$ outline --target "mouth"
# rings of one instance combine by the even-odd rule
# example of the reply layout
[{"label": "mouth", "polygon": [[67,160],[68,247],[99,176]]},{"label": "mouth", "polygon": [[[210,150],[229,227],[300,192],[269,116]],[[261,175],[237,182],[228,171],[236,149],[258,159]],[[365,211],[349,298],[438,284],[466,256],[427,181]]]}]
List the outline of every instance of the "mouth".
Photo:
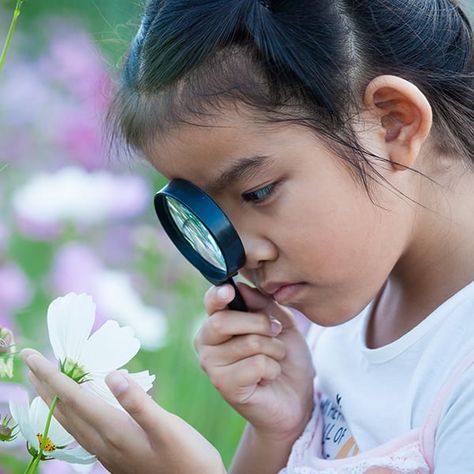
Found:
[{"label": "mouth", "polygon": [[267,283],[262,285],[258,287],[259,290],[266,294],[270,296],[277,302],[280,304],[284,304],[289,302],[296,297],[296,295],[305,287],[305,283],[301,282],[295,283],[286,283],[277,282],[273,283]]}]

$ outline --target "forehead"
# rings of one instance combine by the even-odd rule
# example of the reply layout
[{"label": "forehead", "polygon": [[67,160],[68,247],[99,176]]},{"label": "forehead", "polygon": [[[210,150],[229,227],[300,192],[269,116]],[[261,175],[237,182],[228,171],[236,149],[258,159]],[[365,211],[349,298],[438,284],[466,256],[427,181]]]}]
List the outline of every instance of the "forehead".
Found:
[{"label": "forehead", "polygon": [[180,178],[189,180],[198,186],[202,186],[226,170],[230,166],[243,157],[252,157],[266,155],[272,147],[270,138],[275,132],[278,125],[263,125],[242,116],[229,114],[213,121],[201,122],[195,122],[191,125],[184,125],[173,129],[157,138],[148,152],[148,159],[159,172],[168,179]]}]

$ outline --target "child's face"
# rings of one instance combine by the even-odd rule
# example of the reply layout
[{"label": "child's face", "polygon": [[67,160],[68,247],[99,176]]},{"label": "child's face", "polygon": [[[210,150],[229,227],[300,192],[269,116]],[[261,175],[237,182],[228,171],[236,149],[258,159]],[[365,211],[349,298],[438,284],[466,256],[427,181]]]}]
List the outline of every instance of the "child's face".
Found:
[{"label": "child's face", "polygon": [[[372,203],[362,185],[354,179],[341,159],[327,149],[309,130],[302,127],[283,125],[258,125],[238,115],[227,114],[208,127],[188,126],[169,132],[155,143],[149,157],[157,170],[169,179],[182,178],[191,181],[212,196],[228,216],[238,231],[246,251],[247,263],[240,273],[260,288],[273,283],[301,283],[279,302],[295,307],[319,324],[333,325],[345,322],[358,313],[376,294],[402,254],[411,232],[411,212],[409,206],[391,191],[381,187],[374,189],[380,208]],[[228,183],[221,189],[214,189],[212,185],[221,175],[240,159],[266,155],[256,162],[265,164]],[[384,147],[378,143],[378,136],[375,132],[364,137],[364,144],[380,154]],[[391,172],[386,165],[380,172],[391,179]]]}]

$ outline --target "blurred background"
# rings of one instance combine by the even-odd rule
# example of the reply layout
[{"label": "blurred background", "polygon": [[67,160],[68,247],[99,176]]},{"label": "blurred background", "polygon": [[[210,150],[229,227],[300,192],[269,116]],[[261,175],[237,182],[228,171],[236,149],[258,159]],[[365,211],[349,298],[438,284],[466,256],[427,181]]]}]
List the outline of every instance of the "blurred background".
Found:
[{"label": "blurred background", "polygon": [[[177,252],[161,230],[152,207],[153,194],[166,183],[151,167],[139,159],[108,156],[102,134],[107,102],[113,91],[122,57],[138,27],[144,3],[140,1],[116,0],[26,0],[0,80],[0,304],[0,326],[12,328],[21,347],[29,346],[51,355],[46,326],[46,310],[52,300],[69,292],[87,292],[93,296],[98,308],[96,328],[109,318],[133,327],[143,349],[127,367],[132,371],[148,370],[156,375],[153,397],[164,407],[188,421],[217,447],[228,465],[243,428],[243,422],[221,399],[199,367],[192,345],[193,336],[205,315],[201,297],[209,285]],[[0,474],[23,474],[27,462],[24,443],[0,443]],[[16,2],[0,0],[0,46],[5,37]],[[73,473],[67,464],[56,461],[42,463],[42,473]],[[16,361],[14,381],[28,386],[23,366]],[[0,405],[0,418],[7,407]],[[94,472],[106,472],[98,467]]]},{"label": "blurred background", "polygon": [[[142,350],[127,367],[132,371],[149,370],[157,376],[153,396],[164,407],[188,421],[216,446],[228,466],[244,425],[243,420],[226,406],[199,367],[191,341],[205,314],[201,299],[208,284],[177,252],[161,230],[152,208],[152,195],[164,185],[164,180],[140,159],[108,157],[102,134],[104,115],[117,78],[118,67],[139,24],[144,2],[132,0],[26,0],[0,82],[0,296],[0,326],[12,328],[21,347],[30,346],[50,355],[46,324],[46,310],[51,300],[70,291],[90,293],[98,306],[96,328],[109,318],[133,327],[142,344]],[[27,462],[23,443],[0,444],[0,474],[23,474]],[[4,40],[15,4],[14,0],[0,0],[0,45]],[[68,465],[55,461],[42,463],[42,474],[66,474],[72,472]],[[17,361],[13,382],[26,383],[24,367]],[[474,12],[474,0],[464,0],[470,11]],[[5,407],[0,405],[0,416],[5,413]],[[106,472],[98,466],[93,472]]]}]

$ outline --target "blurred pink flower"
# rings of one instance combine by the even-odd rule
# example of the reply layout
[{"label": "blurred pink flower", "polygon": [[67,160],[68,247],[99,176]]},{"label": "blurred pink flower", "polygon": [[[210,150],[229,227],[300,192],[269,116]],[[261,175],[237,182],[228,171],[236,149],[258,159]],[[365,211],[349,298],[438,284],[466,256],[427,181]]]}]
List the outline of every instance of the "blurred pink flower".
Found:
[{"label": "blurred pink flower", "polygon": [[29,281],[22,269],[13,263],[7,263],[0,266],[0,326],[8,327],[14,330],[13,315],[16,311],[28,305],[31,300],[33,292]]},{"label": "blurred pink flower", "polygon": [[[91,295],[95,298],[95,278],[103,269],[102,262],[92,248],[80,243],[73,242],[59,249],[55,257],[51,274],[52,282],[55,294],[66,294],[71,292],[80,293],[86,293]],[[95,330],[103,324],[107,318],[98,306],[95,321],[93,329]]]},{"label": "blurred pink flower", "polygon": [[30,60],[23,60],[11,56],[9,59],[8,74],[3,75],[2,80],[2,86],[0,89],[0,94],[2,106],[2,116],[9,118],[7,124],[9,128],[17,127],[22,128],[33,125],[36,126],[41,125],[44,121],[44,115],[46,110],[51,111],[51,107],[55,107],[52,99],[56,96],[56,92],[52,89],[38,72],[37,67],[35,62]]},{"label": "blurred pink flower", "polygon": [[110,93],[112,86],[104,58],[98,50],[90,36],[83,30],[61,21],[57,21],[53,23],[55,33],[51,40],[48,53],[41,59],[40,68],[46,76],[62,85],[80,100],[94,104],[104,110],[107,104],[107,97]]},{"label": "blurred pink flower", "polygon": [[59,294],[66,294],[70,292],[93,294],[95,276],[103,270],[102,262],[92,248],[80,243],[70,243],[58,250],[53,263],[52,280],[54,291]]},{"label": "blurred pink flower", "polygon": [[[0,221],[0,254],[3,254],[8,243],[9,237],[9,232],[7,228],[4,224],[4,223]],[[1,189],[0,187],[0,191],[1,193]]]},{"label": "blurred pink flower", "polygon": [[28,279],[22,269],[13,263],[10,263],[0,266],[0,306],[8,310],[15,310],[24,307],[30,302],[32,294],[32,290]]},{"label": "blurred pink flower", "polygon": [[92,110],[77,109],[72,113],[66,113],[58,120],[57,127],[57,132],[58,142],[66,156],[71,160],[89,170],[104,168],[108,165],[103,140],[103,136],[101,118],[95,115]]},{"label": "blurred pink flower", "polygon": [[[104,57],[98,50],[91,37],[84,31],[70,23],[63,20],[51,21],[50,27],[54,34],[46,53],[35,60],[30,58],[24,59],[12,53],[9,59],[9,74],[5,76],[0,93],[0,103],[2,103],[2,114],[0,118],[0,151],[3,161],[18,163],[23,162],[31,164],[31,156],[36,157],[33,167],[41,163],[42,169],[52,164],[56,166],[75,163],[89,170],[107,167],[107,161],[104,144],[102,123],[113,88],[112,81]],[[44,160],[39,159],[38,154],[43,154]]]},{"label": "blurred pink flower", "polygon": [[104,144],[103,127],[103,120],[112,91],[112,82],[103,56],[98,50],[92,39],[85,31],[64,22],[55,21],[51,23],[56,34],[52,37],[48,53],[39,61],[39,69],[52,85],[60,86],[61,90],[70,98],[70,108],[64,108],[62,114],[57,115],[55,121],[56,139],[63,152],[71,162],[75,162],[89,170],[107,167],[107,161]]},{"label": "blurred pink flower", "polygon": [[58,237],[61,233],[61,225],[56,222],[39,222],[34,220],[30,220],[28,217],[20,216],[16,216],[16,224],[18,228],[22,234],[29,237],[33,240],[50,241]]},{"label": "blurred pink flower", "polygon": [[136,257],[137,249],[134,236],[135,226],[118,221],[116,225],[110,224],[104,234],[102,240],[96,244],[97,250],[105,261],[114,266],[120,266],[123,268],[131,264]]},{"label": "blurred pink flower", "polygon": [[98,327],[107,319],[114,319],[133,328],[137,337],[145,349],[154,349],[164,344],[167,330],[167,324],[163,313],[157,308],[145,305],[140,296],[134,289],[130,275],[124,272],[109,269],[104,266],[92,249],[82,244],[72,243],[64,247],[57,253],[52,270],[52,281],[54,288],[54,293],[65,294],[70,292],[91,294],[97,305],[97,314],[94,328]]},{"label": "blurred pink flower", "polygon": [[[19,403],[28,403],[28,394],[24,387],[18,384],[6,382],[0,382],[0,404],[8,404],[12,400]],[[5,413],[5,409],[2,407],[0,412]]]},{"label": "blurred pink flower", "polygon": [[110,473],[101,464],[97,462],[92,466],[88,466],[72,465],[68,463],[62,461],[54,460],[50,460],[52,461],[45,462],[41,464],[41,474],[74,474],[78,473],[97,474],[105,474]]}]

